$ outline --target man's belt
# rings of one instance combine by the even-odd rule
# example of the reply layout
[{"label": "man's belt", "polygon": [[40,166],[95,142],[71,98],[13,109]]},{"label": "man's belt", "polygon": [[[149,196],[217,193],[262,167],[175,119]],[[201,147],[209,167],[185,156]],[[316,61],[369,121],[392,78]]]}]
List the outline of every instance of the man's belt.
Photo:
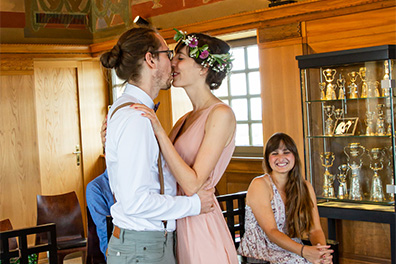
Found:
[{"label": "man's belt", "polygon": [[119,227],[118,226],[114,226],[113,235],[115,237],[118,239],[120,239],[120,231],[121,231]]}]

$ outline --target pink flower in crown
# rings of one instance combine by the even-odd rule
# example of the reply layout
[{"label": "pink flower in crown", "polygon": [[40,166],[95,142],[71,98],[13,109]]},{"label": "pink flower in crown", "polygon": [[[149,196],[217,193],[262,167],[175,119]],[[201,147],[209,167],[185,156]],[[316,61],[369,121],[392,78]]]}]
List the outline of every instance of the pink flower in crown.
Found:
[{"label": "pink flower in crown", "polygon": [[206,59],[209,55],[209,51],[207,50],[203,50],[199,56],[199,58],[204,59]]},{"label": "pink flower in crown", "polygon": [[192,48],[193,48],[197,47],[198,43],[198,41],[196,37],[194,36],[191,37],[190,35],[189,40],[188,46]]}]

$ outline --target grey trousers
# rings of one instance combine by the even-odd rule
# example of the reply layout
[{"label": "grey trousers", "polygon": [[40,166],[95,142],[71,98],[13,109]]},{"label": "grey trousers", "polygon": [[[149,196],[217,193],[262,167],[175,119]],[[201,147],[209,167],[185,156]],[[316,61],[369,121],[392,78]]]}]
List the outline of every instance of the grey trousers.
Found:
[{"label": "grey trousers", "polygon": [[163,264],[176,264],[175,251],[175,237],[174,232],[169,232],[165,238],[164,232],[158,231],[137,231],[121,229],[119,239],[112,235],[108,244],[107,263],[110,264],[129,264],[133,263],[154,264],[160,263]]}]

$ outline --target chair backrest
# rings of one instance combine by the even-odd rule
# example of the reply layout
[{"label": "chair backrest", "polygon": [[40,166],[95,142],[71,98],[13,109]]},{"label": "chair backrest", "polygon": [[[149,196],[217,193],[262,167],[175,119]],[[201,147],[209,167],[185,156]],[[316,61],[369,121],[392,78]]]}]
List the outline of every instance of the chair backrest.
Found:
[{"label": "chair backrest", "polygon": [[87,206],[87,211],[88,229],[87,250],[87,257],[86,264],[91,264],[106,263],[106,261],[102,252],[100,248],[100,243],[99,238],[97,234],[97,231],[96,226],[93,220],[89,210]]},{"label": "chair backrest", "polygon": [[[0,221],[0,232],[5,231],[13,230],[13,228],[10,220],[9,219],[5,219]],[[15,237],[10,237],[8,241],[9,249],[9,250],[13,250],[18,248],[17,241]],[[2,248],[3,243],[2,239],[1,241],[0,248]]]},{"label": "chair backrest", "polygon": [[217,196],[217,200],[219,201],[221,208],[223,208],[223,215],[225,218],[236,248],[238,248],[241,239],[245,231],[244,227],[245,221],[245,207],[246,191],[236,193]]},{"label": "chair backrest", "polygon": [[[10,263],[10,260],[15,258],[19,259],[19,263],[24,264],[29,264],[29,258],[34,256],[37,260],[37,254],[41,252],[49,252],[49,264],[58,264],[57,255],[56,228],[54,223],[49,224],[32,227],[13,230],[3,231],[0,232],[1,243],[0,258],[2,263],[6,264]],[[45,233],[48,238],[48,242],[41,244],[37,246],[29,247],[27,241],[29,236],[36,234],[41,234]],[[19,246],[15,249],[11,249],[7,246],[7,242],[11,239],[15,239],[18,238]]]},{"label": "chair backrest", "polygon": [[[50,195],[46,196],[42,195],[37,195],[37,225],[52,223],[56,224],[57,242],[79,238],[84,238],[84,231],[81,210],[75,191],[67,193],[58,195]],[[36,244],[46,242],[47,238],[45,234],[36,235]]]}]

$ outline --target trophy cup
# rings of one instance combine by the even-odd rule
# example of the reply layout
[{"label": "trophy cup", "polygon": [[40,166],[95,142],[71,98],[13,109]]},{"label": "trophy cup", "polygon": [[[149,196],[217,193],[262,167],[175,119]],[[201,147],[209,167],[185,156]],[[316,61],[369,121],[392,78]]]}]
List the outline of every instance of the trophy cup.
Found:
[{"label": "trophy cup", "polygon": [[384,193],[383,191],[381,178],[379,176],[378,171],[383,169],[383,165],[382,161],[384,153],[384,151],[380,148],[372,148],[368,153],[372,162],[370,162],[370,167],[374,172],[373,178],[372,181],[370,195],[370,199],[371,201],[380,202],[384,200]]},{"label": "trophy cup", "polygon": [[[393,69],[393,61],[391,61],[391,65],[390,66],[388,60],[385,60],[384,63],[384,75],[383,80],[389,80],[390,78],[390,71],[394,70]],[[386,97],[390,96],[390,88],[388,87],[382,87],[381,92],[382,97]]]},{"label": "trophy cup", "polygon": [[366,79],[366,67],[362,67],[359,69],[359,73],[358,73],[362,81],[362,87],[361,98],[367,98],[368,96],[368,87]]},{"label": "trophy cup", "polygon": [[369,111],[366,112],[366,117],[365,121],[366,125],[366,134],[367,136],[371,136],[375,135],[375,130],[373,124],[374,126],[374,118],[375,112]]},{"label": "trophy cup", "polygon": [[334,69],[325,69],[324,71],[323,69],[323,74],[327,83],[326,90],[326,100],[335,100],[336,98],[335,87],[336,86],[331,83],[335,80],[334,79],[336,72],[336,70]]},{"label": "trophy cup", "polygon": [[378,136],[382,136],[386,135],[385,130],[385,123],[383,110],[382,110],[385,105],[383,104],[378,104],[377,107],[378,111],[378,115],[376,127],[376,133]]},{"label": "trophy cup", "polygon": [[342,76],[337,80],[337,84],[339,88],[339,94],[338,99],[343,100],[345,97],[345,80],[343,76]]},{"label": "trophy cup", "polygon": [[333,166],[333,164],[335,157],[334,153],[330,152],[325,152],[320,154],[322,165],[324,168],[325,166],[325,172],[323,176],[324,177],[323,186],[323,197],[330,198],[335,198],[334,191],[333,182],[334,184],[334,175],[329,172],[329,168]]},{"label": "trophy cup", "polygon": [[346,180],[347,178],[348,165],[347,164],[343,164],[338,167],[338,168],[340,172],[341,173],[337,174],[337,177],[339,184],[337,197],[340,199],[345,199],[348,197]]},{"label": "trophy cup", "polygon": [[[393,151],[393,147],[391,146],[387,147],[385,147],[385,155],[388,159],[387,169],[388,171],[387,173],[388,177],[390,176],[390,183],[388,178],[386,180],[386,184],[389,185],[395,185],[394,176],[393,177],[394,173],[392,163]],[[394,202],[395,200],[395,196],[394,192],[387,192],[389,201]]]},{"label": "trophy cup", "polygon": [[384,63],[384,75],[383,80],[389,80],[390,78],[389,72],[390,74],[389,68],[389,64],[388,60],[385,60]]},{"label": "trophy cup", "polygon": [[347,162],[348,166],[351,170],[350,189],[349,195],[350,199],[355,200],[362,200],[362,193],[360,181],[360,169],[362,166],[362,161],[361,157],[365,152],[365,148],[358,143],[350,143],[349,145],[344,147],[344,153],[346,154],[347,158]]},{"label": "trophy cup", "polygon": [[325,131],[324,135],[328,136],[332,136],[333,135],[334,125],[334,120],[330,117],[333,115],[335,106],[333,105],[328,105],[324,106],[324,114],[328,117],[325,122]]},{"label": "trophy cup", "polygon": [[349,73],[348,74],[348,75],[350,78],[351,83],[350,83],[348,87],[349,87],[349,93],[350,93],[349,97],[350,99],[354,99],[358,98],[358,93],[357,86],[356,82],[359,75],[357,72],[353,71]]},{"label": "trophy cup", "polygon": [[326,100],[326,97],[324,89],[325,89],[326,83],[324,82],[319,82],[319,87],[321,91],[320,96],[320,100]]},{"label": "trophy cup", "polygon": [[339,119],[342,118],[343,114],[343,109],[341,108],[337,109],[335,109],[334,113],[336,121],[337,120]]}]

